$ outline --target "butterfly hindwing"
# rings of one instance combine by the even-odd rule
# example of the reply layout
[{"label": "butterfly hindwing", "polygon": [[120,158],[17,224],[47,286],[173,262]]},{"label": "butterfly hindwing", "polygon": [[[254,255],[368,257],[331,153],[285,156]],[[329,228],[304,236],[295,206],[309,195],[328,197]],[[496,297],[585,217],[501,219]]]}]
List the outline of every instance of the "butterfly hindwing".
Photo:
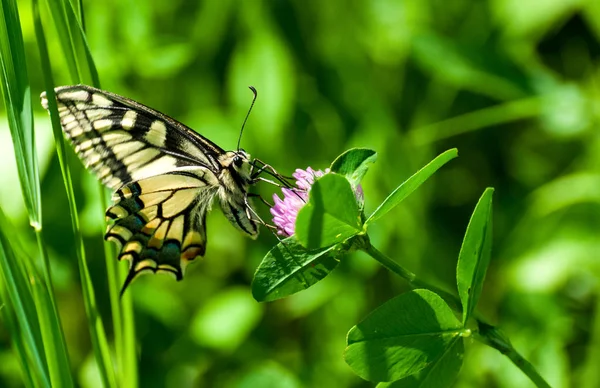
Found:
[{"label": "butterfly hindwing", "polygon": [[124,288],[138,275],[146,271],[172,273],[179,281],[183,276],[186,265],[196,257],[204,255],[206,243],[205,216],[211,201],[205,199],[214,197],[217,186],[217,179],[211,171],[203,167],[180,168],[168,173],[142,179],[122,187],[113,194],[114,205],[107,210],[106,216],[114,222],[108,227],[105,238],[118,244],[121,248],[119,259],[130,260],[130,269]]}]

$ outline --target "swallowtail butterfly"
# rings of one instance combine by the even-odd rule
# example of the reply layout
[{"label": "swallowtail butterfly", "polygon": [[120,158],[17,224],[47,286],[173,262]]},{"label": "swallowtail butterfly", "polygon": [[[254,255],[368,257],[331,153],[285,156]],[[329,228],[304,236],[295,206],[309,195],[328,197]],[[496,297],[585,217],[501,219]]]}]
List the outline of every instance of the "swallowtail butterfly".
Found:
[{"label": "swallowtail butterfly", "polygon": [[[177,280],[181,280],[187,264],[196,257],[204,255],[206,246],[205,217],[214,199],[218,202],[228,220],[241,231],[253,238],[258,237],[258,223],[249,204],[248,189],[256,180],[249,154],[242,150],[226,151],[181,123],[153,109],[124,97],[85,85],[57,87],[55,91],[62,129],[87,169],[93,172],[104,185],[115,191],[112,197],[114,203],[106,212],[107,219],[111,221],[104,238],[114,242],[119,246],[119,260],[130,260],[130,269],[121,292],[140,274],[146,272],[166,272],[174,275]],[[48,101],[45,92],[40,95],[43,107],[48,110]]]}]

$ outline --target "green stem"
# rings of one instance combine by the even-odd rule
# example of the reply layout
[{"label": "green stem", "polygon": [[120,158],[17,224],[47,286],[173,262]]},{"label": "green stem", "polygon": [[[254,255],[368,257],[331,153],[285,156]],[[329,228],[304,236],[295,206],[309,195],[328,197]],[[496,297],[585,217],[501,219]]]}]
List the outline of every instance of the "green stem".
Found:
[{"label": "green stem", "polygon": [[[121,298],[119,294],[123,277],[122,274],[124,268],[120,267],[114,251],[112,243],[104,240],[104,249],[108,278],[109,288],[109,292],[113,322],[114,338],[118,381],[120,382],[119,386],[125,386],[133,388],[138,386],[136,343],[135,336],[135,330],[133,308],[131,293],[125,293]],[[99,185],[101,204],[103,213],[107,206],[106,190],[103,185]]]},{"label": "green stem", "polygon": [[51,271],[47,249],[44,243],[43,239],[43,235],[41,226],[37,225],[34,229],[36,235],[36,239],[41,260],[42,272],[44,279],[45,284],[48,290],[48,297],[51,302],[53,307],[57,313],[58,318],[57,306],[54,293],[54,289],[52,280]]},{"label": "green stem", "polygon": [[[487,323],[476,314],[473,319],[476,321],[478,330],[473,337],[479,341],[491,347],[496,349],[506,356],[539,388],[550,388],[550,386],[530,363],[514,349],[507,336],[499,329]],[[406,280],[412,288],[423,288],[431,290],[438,294],[456,311],[461,312],[463,308],[458,297],[444,290],[429,284],[417,278],[415,274],[409,271],[393,260],[372,246],[366,236],[362,236],[362,240],[359,243],[360,248],[388,269]]]},{"label": "green stem", "polygon": [[536,386],[542,388],[550,388],[550,386],[539,374],[533,365],[514,349],[509,339],[504,333],[494,326],[478,321],[479,325],[479,330],[474,336],[475,339],[496,349],[506,356],[524,373],[525,373]]},{"label": "green stem", "polygon": [[[73,386],[72,380],[69,371],[69,357],[61,319],[55,297],[48,252],[43,240],[42,227],[39,225],[34,228],[42,264],[43,282],[37,281],[37,284],[32,284],[32,290],[36,303],[36,307],[42,323],[47,324],[52,327],[43,327],[41,330],[44,340],[44,347],[46,354],[46,359],[51,373],[60,373],[60,377],[56,376],[53,380],[55,383],[59,377],[60,384],[64,384],[64,386]],[[30,274],[32,283],[34,283],[37,276],[33,274],[36,268],[30,268],[27,272]],[[43,303],[45,297],[47,300]],[[41,289],[45,288],[45,292]]]},{"label": "green stem", "polygon": [[[128,386],[134,388],[139,386],[138,375],[138,363],[135,332],[135,324],[133,307],[132,292],[128,292],[121,298],[122,306],[122,315],[124,344],[123,345],[124,357],[123,361],[124,369],[123,374]],[[121,267],[121,272],[124,272],[128,269]],[[125,275],[120,278],[124,279]]]},{"label": "green stem", "polygon": [[[120,386],[126,385],[126,381],[122,378],[125,374],[125,370],[124,366],[123,333],[122,312],[119,298],[120,274],[116,259],[113,251],[113,247],[110,242],[104,240],[104,254],[107,271],[107,276],[109,292],[109,298],[111,307],[114,339],[116,366],[116,377]],[[105,188],[100,183],[99,188],[99,192],[101,205],[102,215],[107,207]]]},{"label": "green stem", "polygon": [[447,138],[494,125],[502,124],[540,115],[540,108],[544,100],[541,96],[532,97],[508,102],[474,111],[422,127],[411,129],[408,133],[408,137],[415,145],[428,144]]},{"label": "green stem", "polygon": [[406,280],[412,288],[423,288],[431,290],[438,294],[455,310],[462,311],[462,306],[460,300],[454,295],[442,289],[427,283],[417,278],[415,274],[409,271],[368,243],[363,249],[373,258],[381,263],[385,267]]}]

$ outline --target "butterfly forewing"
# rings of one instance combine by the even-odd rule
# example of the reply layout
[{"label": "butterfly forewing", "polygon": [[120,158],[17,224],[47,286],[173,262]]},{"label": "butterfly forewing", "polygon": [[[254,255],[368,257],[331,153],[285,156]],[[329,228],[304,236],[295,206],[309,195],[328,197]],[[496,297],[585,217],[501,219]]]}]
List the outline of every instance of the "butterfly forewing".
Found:
[{"label": "butterfly forewing", "polygon": [[[112,189],[116,189],[123,185],[146,176],[164,173],[181,166],[202,165],[216,172],[221,169],[217,158],[225,152],[213,143],[182,124],[163,114],[143,105],[120,96],[83,85],[56,88],[56,94],[59,114],[64,132],[87,168],[94,172],[105,185]],[[42,104],[47,110],[48,106],[45,93],[42,93]]]},{"label": "butterfly forewing", "polygon": [[[258,235],[258,225],[248,204],[247,191],[251,182],[249,157],[244,151],[227,152],[179,122],[153,109],[126,98],[84,85],[56,87],[57,105],[63,131],[86,166],[107,186],[115,191],[113,197],[114,205],[107,210],[106,217],[113,222],[108,226],[105,238],[115,242],[120,248],[119,259],[130,260],[130,269],[122,291],[140,274],[146,272],[167,272],[181,280],[187,263],[196,257],[204,255],[206,247],[205,216],[216,196],[225,215],[234,226],[254,238]],[[46,94],[42,93],[42,105],[48,109]]]}]

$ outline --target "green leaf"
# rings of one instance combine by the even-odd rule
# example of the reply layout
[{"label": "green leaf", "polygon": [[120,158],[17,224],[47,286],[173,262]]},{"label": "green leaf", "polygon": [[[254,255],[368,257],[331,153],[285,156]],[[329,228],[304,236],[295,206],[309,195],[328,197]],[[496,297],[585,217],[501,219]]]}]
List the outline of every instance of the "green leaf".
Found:
[{"label": "green leaf", "polygon": [[[58,156],[68,201],[71,218],[71,224],[76,240],[75,252],[77,257],[82,292],[92,346],[100,377],[105,387],[117,387],[115,375],[103,322],[97,308],[96,299],[86,259],[83,238],[79,224],[78,214],[72,182],[70,170],[67,165],[66,148],[57,110],[50,60],[44,30],[39,11],[38,0],[33,0],[32,7],[35,31],[44,75],[44,82],[49,103],[49,108]],[[82,29],[75,15],[70,1],[49,2],[51,13],[64,50],[63,54],[69,64],[71,75],[76,82],[81,82],[80,73],[85,81],[99,87],[97,77]],[[128,381],[128,385],[136,385],[135,368],[118,368],[133,377]],[[131,343],[126,338],[122,342]],[[71,61],[75,67],[71,69]]]},{"label": "green leaf", "polygon": [[369,381],[395,381],[415,374],[436,362],[448,352],[460,338],[463,328],[448,305],[436,294],[428,290],[421,289],[408,292],[392,299],[375,310],[360,323],[348,332],[345,360],[357,375]]},{"label": "green leaf", "polygon": [[63,56],[68,68],[72,83],[79,83],[90,84],[96,87],[100,87],[98,74],[89,49],[85,35],[72,4],[69,0],[50,1],[46,0],[47,4],[52,16],[51,20],[54,24],[62,50]]},{"label": "green leaf", "polygon": [[359,184],[371,164],[375,162],[377,158],[376,152],[372,150],[364,148],[355,148],[348,150],[336,158],[333,162],[330,168],[332,172],[345,176],[351,184],[353,188]]},{"label": "green leaf", "polygon": [[[23,336],[23,347],[30,362],[23,367],[31,370],[37,385],[44,386],[48,385],[66,387],[72,386],[70,365],[59,317],[52,291],[50,271],[45,248],[42,243],[40,182],[36,152],[31,101],[31,92],[27,71],[25,52],[17,5],[15,0],[1,0],[0,5],[0,83],[5,104],[14,147],[18,171],[25,204],[29,215],[30,224],[35,230],[40,252],[43,278],[37,273],[32,260],[21,252],[15,253],[14,245],[15,237],[7,234],[15,229],[9,226],[0,210],[0,223],[3,233],[0,238],[3,251],[0,256],[3,278],[7,285],[6,292],[14,309],[16,321]],[[38,342],[37,346],[31,343],[31,338]]]},{"label": "green leaf", "polygon": [[457,282],[459,294],[463,308],[463,323],[467,321],[474,309],[481,293],[486,272],[491,256],[492,228],[492,204],[493,188],[487,188],[479,200],[472,215],[464,237],[459,256],[457,267]]},{"label": "green leaf", "polygon": [[362,228],[360,212],[355,195],[347,179],[337,174],[326,174],[313,184],[309,193],[309,200],[299,212],[296,221],[295,231],[298,241],[305,247],[310,250],[327,247],[343,241],[361,232]]},{"label": "green leaf", "polygon": [[428,179],[429,177],[445,164],[449,161],[457,157],[458,153],[457,149],[451,149],[441,154],[432,161],[417,172],[395,189],[371,215],[365,223],[366,227],[390,211]]},{"label": "green leaf", "polygon": [[[70,47],[63,46],[64,51],[75,56],[76,63],[79,71],[79,82],[92,85],[100,89],[100,83],[98,73],[94,63],[84,30],[72,1],[63,0],[66,18],[66,23],[65,27],[69,29],[73,45]],[[70,51],[71,47],[74,51]]]},{"label": "green leaf", "polygon": [[[0,310],[0,317],[5,328],[10,337],[11,344],[20,366],[23,379],[23,385],[26,387],[42,386],[43,385],[42,381],[38,381],[37,384],[34,384],[34,373],[29,366],[29,361],[27,358],[27,351],[26,344],[20,330],[14,309],[12,305],[9,301],[9,297],[4,284],[0,284],[0,303],[2,303],[2,307]],[[45,382],[49,385],[49,380]]]},{"label": "green leaf", "polygon": [[2,302],[10,305],[9,309],[14,311],[15,321],[18,325],[18,330],[22,338],[24,354],[19,354],[20,358],[29,360],[26,367],[28,373],[32,373],[36,381],[44,386],[50,386],[51,382],[63,384],[67,382],[60,379],[60,372],[53,374],[57,369],[48,370],[47,362],[52,360],[47,360],[44,353],[45,349],[43,341],[49,337],[42,337],[40,322],[37,312],[36,302],[39,302],[32,293],[27,276],[31,277],[36,283],[40,280],[36,273],[27,273],[22,267],[29,258],[22,258],[18,259],[11,243],[15,238],[14,234],[9,234],[16,229],[8,223],[0,208],[0,272],[3,290],[2,294],[3,298]]},{"label": "green leaf", "polygon": [[414,374],[399,380],[392,382],[379,383],[376,388],[438,388],[451,387],[459,372],[463,363],[464,347],[464,342],[460,337],[456,337],[453,345],[449,346],[446,352],[440,355],[438,359],[432,362],[429,366]]},{"label": "green leaf", "polygon": [[39,177],[33,127],[33,119],[31,103],[31,93],[27,71],[24,46],[16,1],[12,0],[1,1],[0,8],[0,84],[14,148],[21,189],[31,224],[38,228],[41,223],[41,201]]},{"label": "green leaf", "polygon": [[338,254],[334,246],[322,249],[312,250],[307,250],[293,237],[289,237],[269,251],[257,269],[252,282],[252,292],[255,299],[260,302],[270,301],[285,297],[308,288],[324,278],[336,268],[339,262],[337,258]]}]

